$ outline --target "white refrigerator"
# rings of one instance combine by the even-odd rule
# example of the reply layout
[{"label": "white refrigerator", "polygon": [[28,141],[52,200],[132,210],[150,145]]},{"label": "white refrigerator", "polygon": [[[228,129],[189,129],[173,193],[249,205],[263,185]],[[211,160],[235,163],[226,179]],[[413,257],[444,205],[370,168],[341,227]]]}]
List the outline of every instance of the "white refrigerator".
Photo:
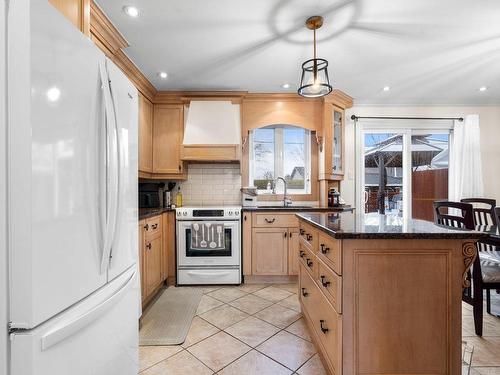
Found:
[{"label": "white refrigerator", "polygon": [[45,0],[11,0],[6,13],[7,76],[6,182],[6,256],[8,267],[7,278],[7,323],[1,327],[8,327],[7,359],[9,375],[117,375],[138,374],[138,320],[140,312],[140,299],[137,226],[138,92],[124,74],[86,37]]}]

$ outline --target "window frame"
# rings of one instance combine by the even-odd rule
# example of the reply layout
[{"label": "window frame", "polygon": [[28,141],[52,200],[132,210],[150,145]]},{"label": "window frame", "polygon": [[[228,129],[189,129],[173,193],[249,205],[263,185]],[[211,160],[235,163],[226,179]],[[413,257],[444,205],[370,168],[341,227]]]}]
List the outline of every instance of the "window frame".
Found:
[{"label": "window frame", "polygon": [[[261,129],[274,129],[274,173],[275,179],[278,177],[285,177],[283,157],[284,153],[284,132],[285,128],[296,128],[304,131],[305,135],[304,144],[304,175],[305,185],[304,189],[287,189],[287,195],[292,196],[311,196],[313,189],[313,182],[311,178],[313,166],[312,165],[312,154],[313,150],[312,143],[312,131],[296,126],[285,124],[277,124],[251,130],[249,134],[248,142],[249,146],[248,171],[248,183],[253,186],[254,176],[254,131]],[[277,184],[277,194],[268,193],[263,189],[257,190],[259,196],[275,196],[283,193],[283,184]]]},{"label": "window frame", "polygon": [[[447,120],[403,120],[393,121],[371,120],[364,120],[357,124],[355,131],[355,161],[356,171],[355,198],[357,207],[364,207],[364,194],[365,186],[364,165],[364,137],[366,133],[388,133],[401,134],[403,137],[403,211],[407,217],[412,217],[412,206],[411,199],[412,195],[411,150],[411,137],[414,135],[419,135],[431,133],[438,134],[448,134],[449,138],[448,142],[449,146],[449,166],[451,166],[453,155],[451,146],[453,143],[453,121]],[[450,175],[450,167],[448,172]]]}]

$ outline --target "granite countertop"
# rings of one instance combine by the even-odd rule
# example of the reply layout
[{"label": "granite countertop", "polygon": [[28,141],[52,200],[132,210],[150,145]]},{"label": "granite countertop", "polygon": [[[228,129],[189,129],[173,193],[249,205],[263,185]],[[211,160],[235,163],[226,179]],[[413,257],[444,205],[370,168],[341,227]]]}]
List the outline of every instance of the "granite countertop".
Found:
[{"label": "granite countertop", "polygon": [[164,207],[159,207],[155,208],[139,208],[139,215],[138,213],[139,220],[141,220],[160,215],[165,212],[168,212],[175,211],[175,209]]},{"label": "granite countertop", "polygon": [[299,218],[316,227],[337,239],[479,239],[487,236],[487,233],[465,230],[452,230],[439,226],[427,221],[405,218],[395,215],[381,215],[377,213],[361,214],[357,214],[350,212],[342,212],[340,213],[297,213]]},{"label": "granite countertop", "polygon": [[246,207],[242,207],[242,212],[270,212],[268,211],[277,212],[339,212],[352,211],[355,209],[348,205],[344,205],[346,206],[339,207],[301,206],[290,206],[286,207],[280,206],[268,206]]}]

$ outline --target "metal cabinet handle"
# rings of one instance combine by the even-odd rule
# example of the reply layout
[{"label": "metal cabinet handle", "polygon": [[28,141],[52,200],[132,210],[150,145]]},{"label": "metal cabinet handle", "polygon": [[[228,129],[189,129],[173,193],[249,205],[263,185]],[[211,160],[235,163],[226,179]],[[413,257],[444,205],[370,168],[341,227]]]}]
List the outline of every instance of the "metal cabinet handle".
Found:
[{"label": "metal cabinet handle", "polygon": [[146,246],[147,249],[151,250],[151,243],[148,243]]},{"label": "metal cabinet handle", "polygon": [[299,255],[302,259],[305,255],[305,252],[301,250],[299,251]]},{"label": "metal cabinet handle", "polygon": [[287,236],[287,232],[284,232],[284,238],[288,237]]},{"label": "metal cabinet handle", "polygon": [[329,253],[330,249],[329,247],[325,247],[325,244],[321,244],[320,246],[321,248],[321,252],[322,254],[326,254]]},{"label": "metal cabinet handle", "polygon": [[289,233],[289,238],[292,238],[292,232]]},{"label": "metal cabinet handle", "polygon": [[154,230],[157,229],[158,225],[157,223],[156,223],[152,225],[152,229]]},{"label": "metal cabinet handle", "polygon": [[307,266],[311,268],[313,264],[313,262],[308,258],[306,258],[306,262]]},{"label": "metal cabinet handle", "polygon": [[322,324],[326,323],[325,322],[324,320],[320,320],[320,325],[321,331],[325,334],[330,330]]},{"label": "metal cabinet handle", "polygon": [[320,277],[321,282],[323,286],[323,287],[327,288],[331,283],[332,282],[326,281],[325,282],[326,278],[326,277],[322,275]]},{"label": "metal cabinet handle", "polygon": [[267,218],[265,218],[265,222],[271,224],[275,222],[275,218],[274,218],[271,220],[270,220]]},{"label": "metal cabinet handle", "polygon": [[304,229],[300,229],[300,235],[304,236],[303,235],[305,234],[305,230]]},{"label": "metal cabinet handle", "polygon": [[301,288],[301,292],[303,297],[307,297],[309,294],[306,290],[306,288]]},{"label": "metal cabinet handle", "polygon": [[244,215],[244,220],[247,221],[247,215]]},{"label": "metal cabinet handle", "polygon": [[149,224],[145,224],[147,225],[144,225],[144,228],[147,232],[149,229]]},{"label": "metal cabinet handle", "polygon": [[180,164],[178,167],[179,173],[182,169],[182,167]]},{"label": "metal cabinet handle", "polygon": [[306,237],[308,241],[311,241],[313,237],[312,236],[311,234],[306,234]]}]

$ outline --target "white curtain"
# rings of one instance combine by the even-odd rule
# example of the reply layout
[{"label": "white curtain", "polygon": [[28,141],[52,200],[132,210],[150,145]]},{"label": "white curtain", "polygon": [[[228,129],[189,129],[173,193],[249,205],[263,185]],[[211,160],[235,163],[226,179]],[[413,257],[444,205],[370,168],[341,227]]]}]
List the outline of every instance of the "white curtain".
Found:
[{"label": "white curtain", "polygon": [[451,155],[449,177],[449,200],[454,201],[458,201],[463,198],[472,198],[483,197],[483,182],[481,162],[479,116],[475,114],[466,116],[463,122],[455,121],[453,133],[453,140],[451,145]]}]

